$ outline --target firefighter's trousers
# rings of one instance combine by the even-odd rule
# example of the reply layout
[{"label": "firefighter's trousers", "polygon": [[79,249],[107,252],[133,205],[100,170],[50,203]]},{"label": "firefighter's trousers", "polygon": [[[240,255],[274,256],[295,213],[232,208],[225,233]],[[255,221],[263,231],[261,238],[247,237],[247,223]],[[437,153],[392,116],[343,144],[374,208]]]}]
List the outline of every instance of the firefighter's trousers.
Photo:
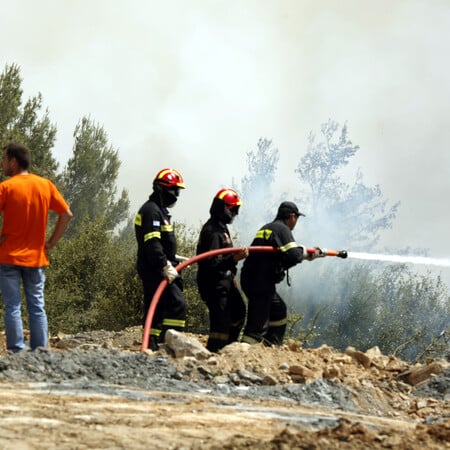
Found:
[{"label": "firefighter's trousers", "polygon": [[[186,317],[186,302],[183,293],[183,287],[181,278],[177,278],[173,283],[167,285],[160,298],[155,310],[151,328],[150,335],[158,337],[158,342],[164,342],[164,336],[167,329],[174,329],[179,331],[183,331],[185,327]],[[142,281],[144,294],[144,305],[143,324],[145,327],[145,322],[150,305],[154,295],[163,278],[159,276],[155,277],[150,277],[146,274],[139,273]]]},{"label": "firefighter's trousers", "polygon": [[267,345],[281,345],[283,341],[286,329],[287,321],[287,308],[285,303],[273,286],[273,289],[262,292],[251,291],[243,289],[248,299],[248,307],[247,322],[244,331],[242,341],[252,344],[252,343],[263,342]]},{"label": "firefighter's trousers", "polygon": [[233,280],[230,282],[219,283],[214,286],[199,286],[199,292],[209,311],[210,327],[209,335],[207,345],[208,350],[215,352],[232,342],[237,341],[245,320],[246,307],[242,297]]}]

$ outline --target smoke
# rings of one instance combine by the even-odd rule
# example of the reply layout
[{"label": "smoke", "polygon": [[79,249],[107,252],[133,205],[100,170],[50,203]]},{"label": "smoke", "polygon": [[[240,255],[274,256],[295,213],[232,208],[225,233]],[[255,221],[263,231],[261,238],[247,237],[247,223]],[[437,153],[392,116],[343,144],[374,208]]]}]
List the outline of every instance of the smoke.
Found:
[{"label": "smoke", "polygon": [[[446,150],[450,135],[447,119],[450,115],[448,61],[442,56],[450,53],[450,5],[444,0],[425,2],[418,0],[381,0],[377,2],[297,0],[228,2],[134,0],[133,2],[26,0],[4,3],[0,20],[5,39],[0,40],[1,63],[17,63],[22,69],[25,98],[41,92],[51,119],[58,127],[55,157],[63,164],[71,155],[74,125],[86,114],[104,127],[113,146],[118,149],[122,164],[118,187],[128,189],[133,214],[148,196],[154,174],[163,167],[174,167],[182,172],[187,186],[173,212],[175,220],[195,225],[207,218],[209,205],[217,190],[246,175],[245,152],[252,150],[261,136],[269,138],[280,150],[280,161],[275,188],[278,196],[285,192],[284,200],[298,198],[292,167],[304,150],[308,133],[330,117],[341,123],[348,122],[352,140],[362,148],[355,161],[371,185],[379,183],[388,200],[402,202],[394,227],[383,234],[383,245],[398,248],[413,246],[430,248],[432,254],[441,258],[449,254],[448,225],[449,216],[442,200],[450,196],[450,153]],[[302,243],[332,246],[346,243],[331,233],[343,224],[327,222],[329,229],[318,235],[308,231],[309,215],[294,232]],[[275,213],[278,197],[258,207]],[[248,227],[251,233],[265,222],[257,216]]]}]

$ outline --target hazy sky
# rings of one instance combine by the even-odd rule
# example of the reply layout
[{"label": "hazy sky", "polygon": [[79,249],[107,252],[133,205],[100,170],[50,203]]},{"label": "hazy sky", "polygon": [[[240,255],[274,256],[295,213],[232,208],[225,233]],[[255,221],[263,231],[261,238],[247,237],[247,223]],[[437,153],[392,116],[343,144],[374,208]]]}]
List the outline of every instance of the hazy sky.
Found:
[{"label": "hazy sky", "polygon": [[113,0],[0,0],[2,37],[0,41],[1,71],[7,63],[21,66],[25,99],[41,91],[45,106],[58,129],[55,156],[63,166],[72,153],[74,127],[85,114],[104,127],[113,146],[118,149],[122,163],[119,184],[129,191],[133,212],[147,198],[154,175],[161,168],[171,166],[181,171],[188,187],[174,210],[175,219],[197,224],[205,219],[215,191],[246,174],[245,152],[255,150],[259,137],[271,138],[280,151],[279,179],[285,190],[295,192],[293,169],[305,150],[309,131],[319,132],[320,125],[330,118],[348,126],[350,139],[361,148],[351,165],[361,168],[367,185],[379,184],[387,199],[402,202],[393,230],[386,234],[385,244],[429,248],[431,257],[450,257],[449,221],[450,173],[450,81],[448,57],[450,53],[450,0],[330,0],[199,0],[195,1]]}]

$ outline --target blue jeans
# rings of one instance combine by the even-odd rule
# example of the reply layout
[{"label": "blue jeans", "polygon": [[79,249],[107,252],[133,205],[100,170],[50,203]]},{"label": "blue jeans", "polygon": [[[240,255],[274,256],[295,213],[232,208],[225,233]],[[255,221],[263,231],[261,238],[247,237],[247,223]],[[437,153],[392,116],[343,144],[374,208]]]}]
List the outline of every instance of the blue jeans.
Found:
[{"label": "blue jeans", "polygon": [[48,327],[47,316],[44,307],[44,293],[45,277],[44,268],[39,268],[27,267],[5,264],[0,264],[0,288],[5,308],[5,313],[4,317],[5,325],[7,350],[14,352],[18,352],[26,347],[25,343],[21,313],[21,282],[23,283],[29,320],[30,338],[30,347],[32,351],[39,347],[46,347],[48,339]]}]

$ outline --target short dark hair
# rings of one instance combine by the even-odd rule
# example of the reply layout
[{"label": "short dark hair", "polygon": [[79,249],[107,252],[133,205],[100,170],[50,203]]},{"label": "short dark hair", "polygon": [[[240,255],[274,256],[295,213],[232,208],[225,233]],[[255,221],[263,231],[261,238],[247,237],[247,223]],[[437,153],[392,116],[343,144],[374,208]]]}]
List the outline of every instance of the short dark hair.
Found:
[{"label": "short dark hair", "polygon": [[6,151],[7,159],[15,158],[20,168],[26,170],[29,168],[31,161],[31,157],[30,150],[25,145],[15,142],[10,142],[2,148]]}]

